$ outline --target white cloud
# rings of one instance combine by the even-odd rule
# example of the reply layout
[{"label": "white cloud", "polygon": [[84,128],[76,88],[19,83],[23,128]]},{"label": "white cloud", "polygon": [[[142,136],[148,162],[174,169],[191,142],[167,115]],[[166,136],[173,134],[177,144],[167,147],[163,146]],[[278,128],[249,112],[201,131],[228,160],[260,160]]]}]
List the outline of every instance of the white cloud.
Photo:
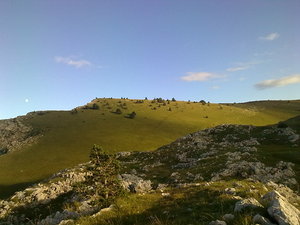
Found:
[{"label": "white cloud", "polygon": [[216,85],[212,86],[212,90],[213,89],[215,90],[220,89],[220,87]]},{"label": "white cloud", "polygon": [[68,65],[73,66],[77,68],[88,67],[92,65],[92,63],[88,61],[83,59],[79,60],[76,60],[71,57],[64,57],[58,56],[54,58],[57,63],[62,63]]},{"label": "white cloud", "polygon": [[213,73],[205,72],[187,72],[187,75],[181,77],[182,80],[190,82],[196,81],[201,82],[206,81],[211,79],[223,77],[223,76],[218,75]]},{"label": "white cloud", "polygon": [[234,72],[248,69],[250,67],[248,66],[239,66],[235,67],[227,68],[226,71],[230,72]]},{"label": "white cloud", "polygon": [[279,33],[274,32],[274,33],[267,34],[266,36],[259,37],[260,40],[271,41],[272,41],[279,38],[280,34],[279,36]]},{"label": "white cloud", "polygon": [[233,72],[245,70],[252,68],[255,65],[263,63],[263,61],[250,61],[248,62],[243,62],[233,63],[236,65],[233,67],[228,68],[225,70],[229,72]]},{"label": "white cloud", "polygon": [[284,86],[297,83],[300,83],[300,74],[296,74],[294,75],[287,76],[277,79],[272,79],[263,81],[256,84],[255,85],[256,88],[259,89],[263,89],[277,87]]}]

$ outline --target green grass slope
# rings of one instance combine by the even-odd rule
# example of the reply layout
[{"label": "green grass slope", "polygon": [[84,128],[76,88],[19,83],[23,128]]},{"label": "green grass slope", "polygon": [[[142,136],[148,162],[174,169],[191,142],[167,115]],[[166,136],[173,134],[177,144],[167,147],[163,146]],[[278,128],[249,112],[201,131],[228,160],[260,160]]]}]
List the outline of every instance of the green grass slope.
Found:
[{"label": "green grass slope", "polygon": [[[84,109],[84,107],[77,107],[77,114],[70,111],[53,111],[31,114],[24,117],[24,122],[43,132],[43,137],[35,144],[18,151],[0,156],[0,198],[7,196],[15,191],[40,180],[60,170],[88,160],[89,151],[92,144],[96,143],[113,152],[124,151],[149,151],[169,143],[179,137],[195,131],[225,123],[232,124],[241,124],[264,125],[272,124],[300,115],[300,101],[285,101],[275,102],[271,101],[240,104],[206,104],[187,102],[170,102],[160,103],[149,100],[143,101],[119,99],[94,99],[86,108],[90,108],[94,103],[98,105],[100,109]],[[125,116],[134,111],[138,113],[134,119],[125,118]],[[112,113],[121,108],[122,114]]]}]

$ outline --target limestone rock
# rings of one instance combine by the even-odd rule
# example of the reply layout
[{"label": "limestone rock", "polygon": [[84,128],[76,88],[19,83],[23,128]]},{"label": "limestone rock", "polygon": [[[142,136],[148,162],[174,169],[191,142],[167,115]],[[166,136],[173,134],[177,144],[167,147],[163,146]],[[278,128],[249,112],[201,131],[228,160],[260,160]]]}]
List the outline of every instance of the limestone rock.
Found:
[{"label": "limestone rock", "polygon": [[228,224],[224,221],[218,220],[214,220],[216,221],[212,221],[208,224],[211,225],[226,225]]},{"label": "limestone rock", "polygon": [[225,214],[223,217],[224,220],[228,222],[229,221],[233,220],[235,217],[233,214]]},{"label": "limestone rock", "polygon": [[261,207],[264,207],[254,198],[248,198],[246,199],[241,200],[237,202],[236,202],[234,210],[234,212],[240,212],[244,210],[245,209],[253,209]]},{"label": "limestone rock", "polygon": [[300,212],[298,209],[288,202],[288,200],[278,192],[277,191],[273,191],[268,193],[262,198],[267,202],[268,206],[268,211],[269,215],[277,221],[279,225],[299,225],[300,223]]},{"label": "limestone rock", "polygon": [[144,193],[152,190],[152,182],[149,180],[143,180],[142,178],[132,174],[122,174],[120,177],[122,186],[126,189],[131,192],[138,193]]},{"label": "limestone rock", "polygon": [[256,214],[253,218],[253,223],[263,225],[277,225],[272,223],[268,220],[268,219],[264,217],[259,214]]}]

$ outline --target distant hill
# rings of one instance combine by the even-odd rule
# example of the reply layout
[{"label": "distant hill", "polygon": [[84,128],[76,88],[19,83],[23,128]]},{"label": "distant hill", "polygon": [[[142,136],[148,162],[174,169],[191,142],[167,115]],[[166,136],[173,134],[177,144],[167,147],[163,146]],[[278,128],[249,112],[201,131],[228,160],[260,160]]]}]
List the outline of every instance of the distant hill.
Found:
[{"label": "distant hill", "polygon": [[[0,197],[8,196],[17,190],[39,181],[62,169],[70,167],[87,161],[90,148],[95,142],[111,152],[128,151],[150,151],[167,144],[181,136],[203,129],[223,124],[236,124],[255,125],[259,126],[273,124],[298,116],[300,112],[300,101],[266,101],[235,104],[216,104],[201,102],[168,101],[160,99],[154,100],[104,99],[96,99],[84,106],[78,107],[70,111],[55,111],[33,112],[18,118],[18,122],[30,128],[29,137],[40,136],[33,143],[22,145],[22,148],[0,156]],[[137,113],[133,119],[128,115],[133,112]],[[287,122],[293,124],[292,120]]]}]

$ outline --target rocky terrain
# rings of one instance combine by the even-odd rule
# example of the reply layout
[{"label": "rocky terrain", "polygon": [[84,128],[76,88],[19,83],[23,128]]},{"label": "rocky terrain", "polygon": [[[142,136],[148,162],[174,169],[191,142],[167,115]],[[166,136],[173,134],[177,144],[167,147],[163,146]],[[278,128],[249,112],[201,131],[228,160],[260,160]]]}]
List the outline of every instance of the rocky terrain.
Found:
[{"label": "rocky terrain", "polygon": [[36,141],[40,134],[40,132],[27,125],[25,125],[24,120],[24,118],[20,117],[16,117],[18,118],[4,120],[0,120],[0,155],[8,153],[8,152],[17,150],[28,144],[30,144]]},{"label": "rocky terrain", "polygon": [[[153,152],[119,152],[117,157],[121,164],[119,179],[124,189],[134,194],[158,193],[166,197],[171,195],[174,190],[178,192],[191,189],[208,190],[214,190],[218,195],[230,199],[231,211],[207,222],[211,225],[237,224],[234,221],[246,212],[252,224],[270,225],[274,224],[283,225],[300,225],[300,198],[298,194],[300,177],[298,166],[291,162],[276,160],[270,161],[264,159],[263,152],[266,146],[278,145],[283,147],[287,147],[292,151],[299,151],[300,138],[296,131],[290,127],[279,125],[260,127],[241,125],[221,125],[216,127],[203,130],[185,136],[168,145],[162,147]],[[101,217],[102,213],[108,211],[117,211],[116,207],[112,205],[104,209],[95,203],[96,196],[82,197],[76,192],[88,175],[87,163],[57,173],[47,180],[16,193],[8,199],[0,201],[0,224],[76,224],[76,221],[82,217],[96,218]]]}]

